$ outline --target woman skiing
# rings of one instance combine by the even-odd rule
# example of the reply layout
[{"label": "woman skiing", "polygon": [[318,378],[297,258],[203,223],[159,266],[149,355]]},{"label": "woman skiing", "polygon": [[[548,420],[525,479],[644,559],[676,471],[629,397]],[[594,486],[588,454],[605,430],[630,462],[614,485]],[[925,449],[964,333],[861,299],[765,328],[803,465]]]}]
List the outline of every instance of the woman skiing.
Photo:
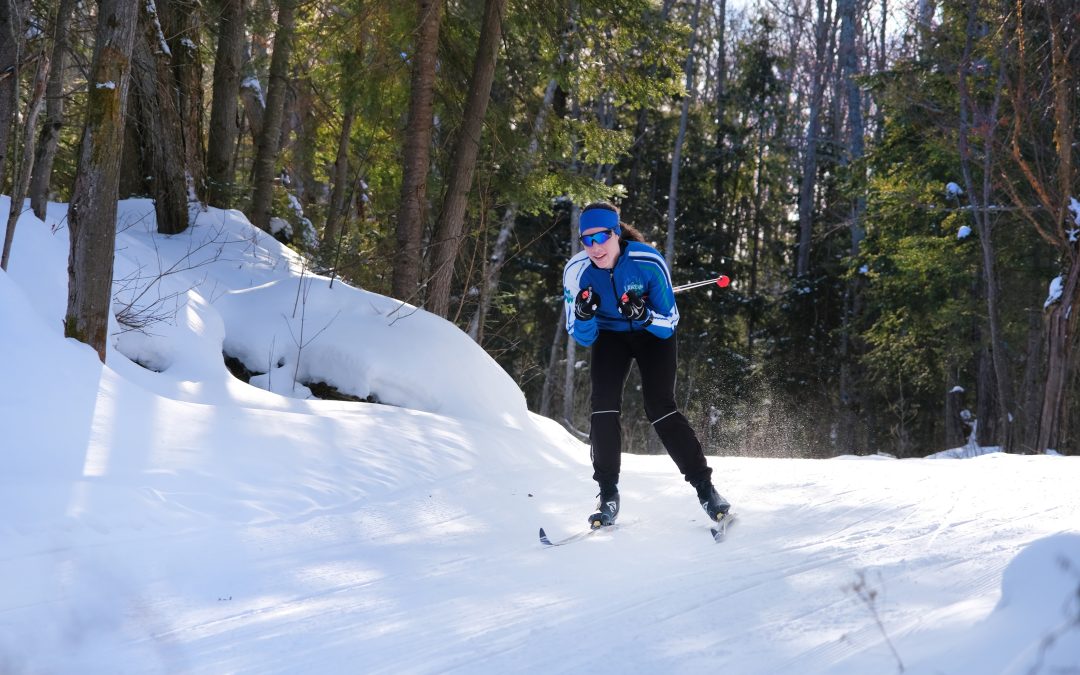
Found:
[{"label": "woman skiing", "polygon": [[679,318],[669,271],[662,255],[646,243],[639,232],[620,220],[617,207],[604,201],[587,205],[580,214],[579,230],[583,250],[571,258],[563,270],[566,330],[580,345],[591,348],[591,450],[594,475],[600,489],[598,512],[588,518],[593,528],[614,523],[620,506],[618,487],[621,458],[621,393],[632,362],[637,362],[641,377],[645,412],[663,444],[685,478],[695,488],[702,507],[714,521],[728,512],[731,505],[715,491],[701,444],[675,401],[677,348],[674,333]]}]

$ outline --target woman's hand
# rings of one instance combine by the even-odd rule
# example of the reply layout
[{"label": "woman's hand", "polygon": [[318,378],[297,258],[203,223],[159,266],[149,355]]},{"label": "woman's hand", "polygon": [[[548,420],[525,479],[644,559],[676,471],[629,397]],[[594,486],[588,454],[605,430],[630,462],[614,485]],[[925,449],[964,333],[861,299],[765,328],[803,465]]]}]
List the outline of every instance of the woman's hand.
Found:
[{"label": "woman's hand", "polygon": [[632,291],[628,291],[623,294],[619,300],[617,308],[620,314],[624,317],[633,321],[638,321],[643,320],[648,316],[649,311],[646,307],[644,297],[638,295]]},{"label": "woman's hand", "polygon": [[594,292],[591,286],[581,290],[578,294],[575,301],[575,315],[580,320],[586,321],[592,319],[600,305],[600,296]]}]

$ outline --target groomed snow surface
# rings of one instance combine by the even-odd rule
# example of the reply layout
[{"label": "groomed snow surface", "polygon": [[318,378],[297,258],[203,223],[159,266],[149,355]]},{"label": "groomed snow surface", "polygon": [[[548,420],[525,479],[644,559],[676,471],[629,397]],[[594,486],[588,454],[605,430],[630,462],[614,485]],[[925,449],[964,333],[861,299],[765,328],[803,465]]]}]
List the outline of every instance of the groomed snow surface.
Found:
[{"label": "groomed snow surface", "polygon": [[[581,530],[594,503],[587,448],[552,422],[529,413],[518,387],[487,355],[449,323],[407,305],[310,274],[298,257],[249,225],[240,213],[208,210],[189,231],[171,238],[154,234],[152,204],[129,200],[119,205],[116,277],[121,299],[145,325],[142,333],[115,324],[106,367],[87,346],[62,338],[68,238],[64,205],[52,205],[45,223],[26,213],[18,223],[9,273],[0,273],[0,352],[5,355],[0,400],[0,673],[897,673],[1060,673],[1080,670],[1080,461],[1076,457],[987,454],[967,459],[890,460],[873,455],[821,460],[710,457],[716,483],[741,516],[717,545],[693,494],[666,457],[625,456],[619,525],[564,547],[544,548],[536,536],[541,525],[555,539]],[[315,401],[294,380],[322,382],[383,404]],[[248,385],[227,374],[222,351],[263,375]]]}]

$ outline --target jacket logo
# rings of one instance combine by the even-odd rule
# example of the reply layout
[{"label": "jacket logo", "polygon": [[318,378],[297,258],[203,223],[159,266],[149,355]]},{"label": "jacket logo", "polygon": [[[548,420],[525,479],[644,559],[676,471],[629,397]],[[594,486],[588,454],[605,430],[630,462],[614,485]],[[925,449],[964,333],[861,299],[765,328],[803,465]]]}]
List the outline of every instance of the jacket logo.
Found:
[{"label": "jacket logo", "polygon": [[640,282],[635,280],[627,284],[625,288],[625,292],[632,293],[640,297],[644,294],[645,286]]}]

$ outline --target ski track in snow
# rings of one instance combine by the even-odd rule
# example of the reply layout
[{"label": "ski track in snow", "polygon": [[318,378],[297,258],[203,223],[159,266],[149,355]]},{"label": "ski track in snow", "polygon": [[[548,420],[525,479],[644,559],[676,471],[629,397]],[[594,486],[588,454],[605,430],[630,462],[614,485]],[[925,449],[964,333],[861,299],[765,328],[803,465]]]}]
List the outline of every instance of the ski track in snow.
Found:
[{"label": "ski track in snow", "polygon": [[[736,501],[742,515],[725,543],[713,544],[691,493],[651,489],[647,481],[624,489],[623,527],[554,551],[535,543],[535,528],[500,518],[498,506],[472,511],[413,495],[366,510],[318,517],[359,521],[362,533],[354,540],[341,539],[306,552],[313,557],[339,561],[369,557],[377,549],[403,549],[389,561],[398,569],[350,582],[346,571],[308,577],[324,586],[319,592],[283,598],[286,588],[262,590],[273,602],[155,635],[153,640],[178,643],[200,655],[193,663],[229,664],[231,645],[272,636],[296,640],[290,666],[247,654],[235,664],[240,671],[318,671],[340,664],[344,653],[364,672],[499,672],[541,662],[551,672],[655,672],[673,661],[683,673],[710,666],[721,670],[726,658],[757,651],[761,672],[841,672],[852,657],[882,673],[895,667],[868,610],[848,589],[859,570],[868,570],[867,581],[881,592],[879,610],[895,641],[926,627],[923,606],[897,607],[896,599],[928,578],[948,579],[948,585],[926,594],[945,602],[995,593],[1003,566],[1033,530],[1023,523],[1044,520],[1061,505],[1013,519],[1004,510],[975,517],[956,517],[960,496],[942,508],[921,510],[914,486],[850,488],[800,508],[758,512],[750,495],[798,492],[810,498],[827,483],[736,485],[730,486],[746,494]],[[263,559],[260,578],[288,578],[293,559],[286,550],[280,557]],[[561,527],[582,526],[591,501],[567,498]],[[451,494],[455,485],[479,488],[464,476],[456,476],[442,490]],[[883,464],[866,463],[858,473],[887,473]],[[800,588],[832,585],[833,592],[801,594]],[[666,483],[678,479],[670,474],[652,479]],[[966,494],[967,504],[987,494]],[[840,464],[821,463],[823,474]],[[821,626],[832,627],[823,643]],[[965,544],[985,549],[963,552]],[[581,513],[568,511],[573,500]]]},{"label": "ski track in snow", "polygon": [[[755,672],[844,673],[894,672],[897,666],[868,607],[850,590],[861,574],[877,595],[875,609],[901,654],[921,654],[920,635],[967,615],[973,602],[986,612],[997,602],[1003,569],[1026,543],[1071,528],[1080,505],[1071,491],[1023,458],[1007,458],[1008,471],[964,472],[963,460],[854,461],[711,458],[718,483],[740,514],[723,543],[712,542],[704,515],[666,457],[626,457],[620,527],[555,549],[536,542],[537,525],[559,538],[584,528],[594,500],[584,460],[567,448],[550,468],[541,461],[503,467],[497,474],[478,468],[450,472],[430,484],[394,489],[379,499],[352,497],[345,490],[291,513],[285,501],[245,523],[216,522],[199,516],[170,538],[121,526],[72,525],[86,530],[66,546],[42,545],[56,539],[28,533],[24,546],[0,558],[0,565],[77,564],[87,584],[105,580],[120,608],[111,610],[116,624],[91,666],[76,658],[82,672],[328,672],[342,668],[365,673],[503,672],[541,667],[546,672]],[[1036,485],[1020,511],[999,499],[1014,480]],[[3,607],[0,618],[48,611],[59,599]],[[143,569],[103,572],[93,565],[112,566],[127,558],[148,562]],[[165,503],[183,507],[174,494]]]}]

